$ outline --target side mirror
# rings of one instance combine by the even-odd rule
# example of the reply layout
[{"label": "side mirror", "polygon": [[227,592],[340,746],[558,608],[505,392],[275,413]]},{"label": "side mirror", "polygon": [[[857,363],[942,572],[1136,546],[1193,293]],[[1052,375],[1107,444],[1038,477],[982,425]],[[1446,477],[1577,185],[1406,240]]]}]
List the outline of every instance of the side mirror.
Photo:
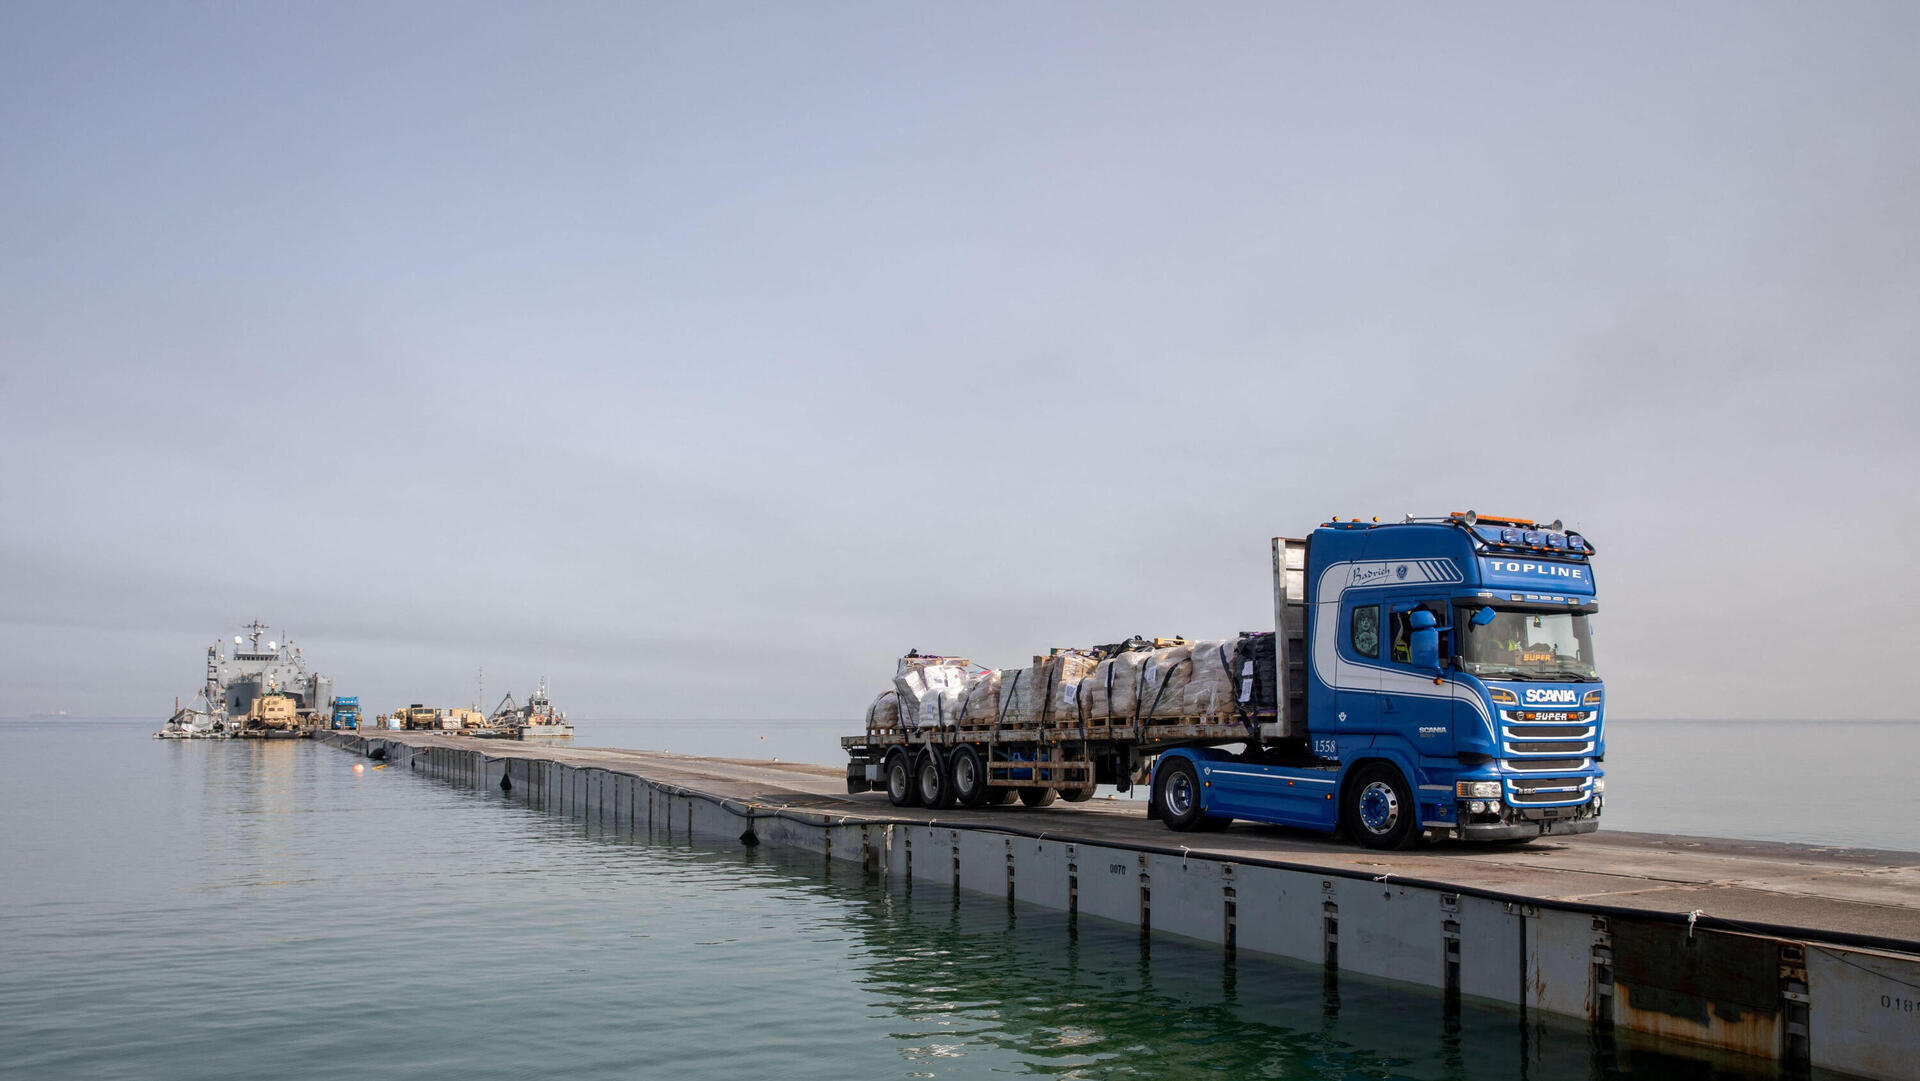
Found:
[{"label": "side mirror", "polygon": [[1424,609],[1418,609],[1410,613],[1409,663],[1417,668],[1439,669],[1438,631],[1435,618],[1431,612]]},{"label": "side mirror", "polygon": [[1490,607],[1483,607],[1475,611],[1470,620],[1472,626],[1485,626],[1491,623],[1496,617],[1496,610]]},{"label": "side mirror", "polygon": [[1438,631],[1432,628],[1413,630],[1410,636],[1409,645],[1409,661],[1415,668],[1432,669],[1439,669]]}]

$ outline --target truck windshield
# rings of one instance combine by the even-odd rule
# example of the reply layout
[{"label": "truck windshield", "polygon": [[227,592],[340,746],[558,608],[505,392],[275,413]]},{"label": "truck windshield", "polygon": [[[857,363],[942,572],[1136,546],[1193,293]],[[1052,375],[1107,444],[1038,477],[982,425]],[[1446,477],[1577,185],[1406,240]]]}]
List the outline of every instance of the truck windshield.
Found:
[{"label": "truck windshield", "polygon": [[1598,679],[1590,633],[1589,617],[1585,614],[1497,609],[1491,621],[1479,626],[1472,621],[1477,608],[1462,608],[1457,624],[1465,630],[1462,640],[1462,659],[1467,670],[1477,675],[1512,678],[1593,681]]}]

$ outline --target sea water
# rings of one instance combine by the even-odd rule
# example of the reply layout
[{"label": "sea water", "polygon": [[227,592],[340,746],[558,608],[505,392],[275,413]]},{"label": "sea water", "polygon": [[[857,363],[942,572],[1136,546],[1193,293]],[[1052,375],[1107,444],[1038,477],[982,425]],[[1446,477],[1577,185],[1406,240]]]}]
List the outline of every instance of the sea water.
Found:
[{"label": "sea water", "polygon": [[[75,1079],[654,1078],[1249,1078],[1451,1078],[1771,1077],[1772,1067],[1645,1040],[1599,1041],[1577,1022],[1470,1003],[1451,1012],[1440,994],[1222,950],[982,896],[884,881],[810,855],[603,830],[308,742],[153,742],[150,722],[0,722],[0,759],[11,767],[0,801],[0,1075],[30,1081]],[[583,746],[625,732],[631,745],[757,757],[810,758],[807,726],[613,724],[579,724]]]}]

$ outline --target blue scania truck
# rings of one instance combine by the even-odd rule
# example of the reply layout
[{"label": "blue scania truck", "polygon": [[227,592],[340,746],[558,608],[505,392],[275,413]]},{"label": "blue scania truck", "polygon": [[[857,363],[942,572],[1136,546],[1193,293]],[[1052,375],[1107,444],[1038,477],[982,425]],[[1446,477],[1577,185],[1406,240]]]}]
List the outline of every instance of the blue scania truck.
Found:
[{"label": "blue scania truck", "polygon": [[1280,666],[1274,719],[1241,749],[1189,745],[1167,749],[1154,763],[1151,813],[1176,830],[1209,829],[1242,819],[1347,833],[1369,848],[1405,848],[1425,836],[1488,841],[1524,841],[1543,835],[1596,831],[1604,802],[1604,691],[1595,662],[1590,619],[1597,608],[1591,542],[1559,524],[1465,514],[1395,523],[1329,521],[1304,540],[1275,539],[1276,639],[1291,661]]},{"label": "blue scania truck", "polygon": [[[1221,829],[1235,819],[1347,834],[1369,848],[1404,848],[1427,838],[1510,842],[1597,830],[1604,801],[1604,690],[1596,667],[1590,625],[1597,606],[1590,541],[1554,523],[1460,513],[1392,523],[1330,520],[1305,538],[1273,540],[1275,630],[1243,634],[1217,670],[1234,674],[1233,709],[1188,717],[1135,706],[1132,715],[1102,718],[1060,709],[1019,725],[962,723],[913,728],[870,710],[865,734],[844,738],[850,793],[884,788],[894,804],[940,807],[1085,800],[1099,783],[1122,789],[1150,780],[1149,814],[1176,830]],[[1067,701],[1048,686],[1044,701]]]}]

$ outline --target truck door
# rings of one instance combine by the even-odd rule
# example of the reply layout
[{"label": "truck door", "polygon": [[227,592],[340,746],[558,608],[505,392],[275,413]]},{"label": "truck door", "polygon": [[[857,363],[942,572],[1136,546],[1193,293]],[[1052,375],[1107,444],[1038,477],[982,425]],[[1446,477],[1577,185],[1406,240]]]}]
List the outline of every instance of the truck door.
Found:
[{"label": "truck door", "polygon": [[[1379,597],[1362,594],[1359,599],[1351,599],[1342,604],[1340,629],[1337,639],[1335,735],[1344,736],[1371,734],[1378,730],[1380,715],[1380,666],[1386,662],[1388,646],[1386,640],[1386,609]],[[1323,757],[1335,757],[1318,743],[1324,734],[1315,730],[1315,752]]]},{"label": "truck door", "polygon": [[1419,757],[1451,757],[1454,753],[1451,724],[1453,707],[1451,681],[1435,683],[1436,671],[1431,668],[1416,668],[1411,664],[1409,646],[1413,611],[1419,609],[1431,613],[1439,630],[1441,663],[1453,655],[1453,631],[1450,625],[1450,605],[1445,597],[1401,597],[1389,604],[1386,624],[1389,662],[1395,674],[1384,679],[1380,697],[1381,729],[1398,735],[1409,749]]}]

